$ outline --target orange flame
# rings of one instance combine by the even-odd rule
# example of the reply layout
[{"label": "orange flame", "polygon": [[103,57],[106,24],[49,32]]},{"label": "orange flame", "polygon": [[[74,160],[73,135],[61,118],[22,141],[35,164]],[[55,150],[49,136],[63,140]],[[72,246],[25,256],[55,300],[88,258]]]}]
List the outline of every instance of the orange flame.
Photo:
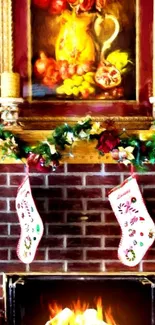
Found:
[{"label": "orange flame", "polygon": [[74,302],[72,303],[73,305],[73,310],[75,314],[83,314],[84,311],[89,308],[89,304],[85,302],[82,303],[79,298],[77,301],[78,302]]},{"label": "orange flame", "polygon": [[53,305],[49,304],[50,318],[51,319],[61,312],[62,311],[62,307],[60,306],[55,302],[54,301]]},{"label": "orange flame", "polygon": [[103,319],[103,313],[102,300],[100,296],[97,300],[97,315],[98,319],[102,321]]},{"label": "orange flame", "polygon": [[105,310],[105,314],[106,322],[111,325],[117,325],[113,318],[112,313],[111,307],[110,306],[106,312]]},{"label": "orange flame", "polygon": [[72,304],[71,308],[63,308],[55,302],[51,305],[50,303],[49,307],[50,315],[50,320],[47,325],[117,325],[112,315],[112,310],[110,306],[107,310],[103,310],[103,306],[101,297],[99,297],[96,302],[96,309],[91,308],[89,307],[89,303],[83,302],[81,302],[79,298],[77,301],[73,301]]}]

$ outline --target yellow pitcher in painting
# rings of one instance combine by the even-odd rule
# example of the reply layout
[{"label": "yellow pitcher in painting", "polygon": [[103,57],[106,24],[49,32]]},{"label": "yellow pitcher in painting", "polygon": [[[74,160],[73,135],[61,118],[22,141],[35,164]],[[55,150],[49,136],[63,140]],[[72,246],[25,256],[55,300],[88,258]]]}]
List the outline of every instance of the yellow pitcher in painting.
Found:
[{"label": "yellow pitcher in painting", "polygon": [[[72,11],[66,10],[62,15],[61,19],[60,30],[57,37],[55,47],[55,52],[56,60],[66,60],[70,63],[76,63],[76,64],[84,62],[89,61],[95,62],[96,58],[96,43],[95,38],[100,36],[100,31],[106,19],[111,19],[114,23],[115,27],[113,32],[109,39],[104,42],[100,51],[102,55],[105,49],[109,47],[113,41],[117,37],[119,30],[119,24],[116,18],[112,15],[106,14],[104,18],[98,14],[90,13],[84,12],[86,13],[77,14],[74,10]],[[93,31],[95,36],[93,36]]]}]

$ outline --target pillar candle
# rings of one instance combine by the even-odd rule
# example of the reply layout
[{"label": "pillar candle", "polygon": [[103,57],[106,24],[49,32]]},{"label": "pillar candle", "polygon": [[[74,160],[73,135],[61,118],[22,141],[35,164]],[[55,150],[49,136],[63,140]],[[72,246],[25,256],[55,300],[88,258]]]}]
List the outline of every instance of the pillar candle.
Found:
[{"label": "pillar candle", "polygon": [[3,72],[1,75],[1,97],[7,98],[8,97],[15,98],[19,98],[20,96],[20,75],[18,73],[10,72]]}]

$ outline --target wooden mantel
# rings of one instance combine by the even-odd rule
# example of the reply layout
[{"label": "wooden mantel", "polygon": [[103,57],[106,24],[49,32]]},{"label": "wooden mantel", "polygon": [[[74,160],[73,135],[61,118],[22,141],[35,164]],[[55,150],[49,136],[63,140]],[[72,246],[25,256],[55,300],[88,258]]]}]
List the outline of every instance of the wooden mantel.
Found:
[{"label": "wooden mantel", "polygon": [[[96,148],[97,142],[96,140],[90,141],[84,140],[82,141],[80,140],[73,143],[72,152],[73,156],[68,155],[70,151],[70,147],[65,149],[64,153],[64,157],[61,161],[60,163],[81,164],[89,164],[102,163],[109,164],[113,163],[116,164],[117,162],[113,159],[112,158],[110,153],[104,155],[104,156],[100,155],[97,149]],[[22,128],[18,127],[14,127],[12,128],[6,127],[6,129],[11,131],[22,140],[24,140],[27,144],[32,145],[34,145],[38,143],[38,141],[42,141],[46,139],[51,133],[53,131],[47,130],[23,130]],[[138,134],[140,139],[142,140],[146,140],[150,138],[151,136],[155,134],[155,130],[152,128],[153,129],[145,130],[131,130],[127,131],[128,136],[136,135]],[[0,163],[6,164],[13,163],[25,163],[25,160],[21,161],[22,160],[8,159],[8,158],[4,160],[0,160]]]}]

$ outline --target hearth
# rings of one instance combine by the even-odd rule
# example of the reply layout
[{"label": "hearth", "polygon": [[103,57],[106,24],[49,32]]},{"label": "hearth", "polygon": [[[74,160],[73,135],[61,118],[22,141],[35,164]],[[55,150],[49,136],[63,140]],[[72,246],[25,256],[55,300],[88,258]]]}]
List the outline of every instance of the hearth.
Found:
[{"label": "hearth", "polygon": [[95,325],[155,325],[155,279],[154,275],[142,274],[99,274],[30,274],[9,274],[5,275],[5,283],[4,287],[6,295],[5,305],[6,307],[6,322],[10,325]]}]

